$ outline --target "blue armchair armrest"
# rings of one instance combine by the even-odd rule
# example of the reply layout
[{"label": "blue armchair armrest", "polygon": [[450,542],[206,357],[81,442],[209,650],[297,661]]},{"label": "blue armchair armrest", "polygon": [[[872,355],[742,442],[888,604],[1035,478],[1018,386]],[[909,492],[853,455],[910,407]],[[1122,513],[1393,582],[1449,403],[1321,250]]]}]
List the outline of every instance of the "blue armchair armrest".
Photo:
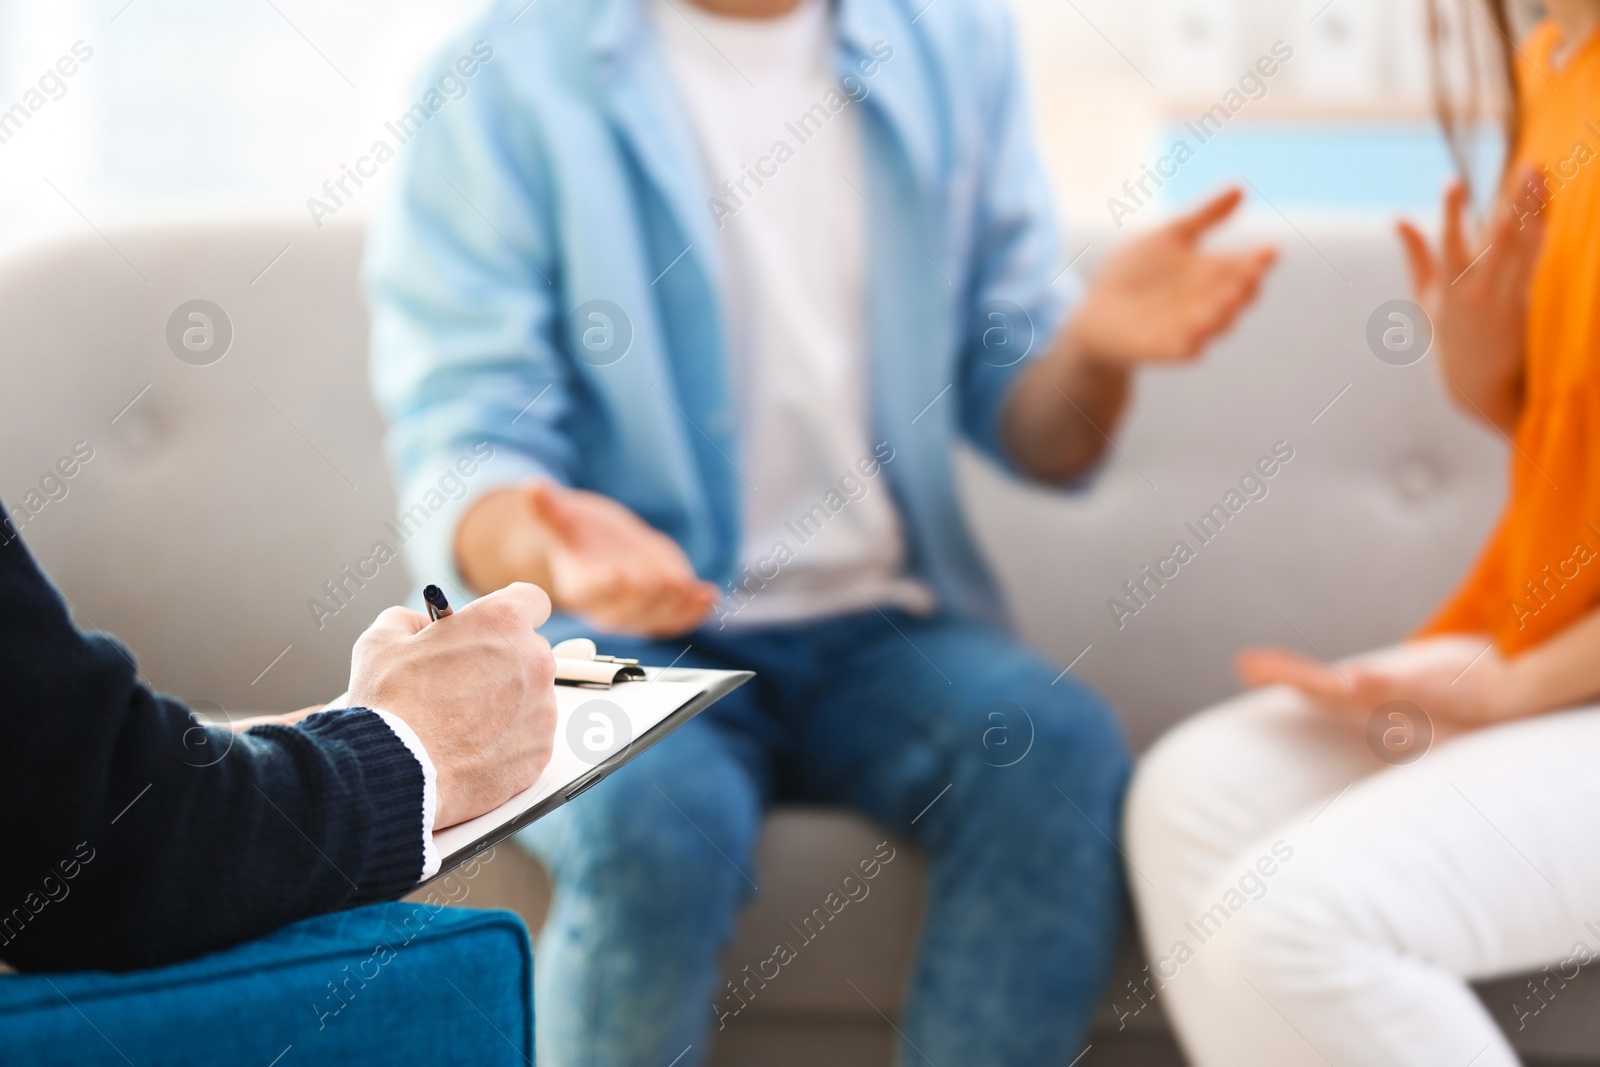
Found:
[{"label": "blue armchair armrest", "polygon": [[328,1062],[346,1067],[459,1064],[533,1064],[532,955],[524,923],[512,912],[446,908],[401,901],[308,919],[251,943],[171,967],[120,974],[93,972],[0,976],[0,1061],[30,1065],[229,1064],[266,1067]]}]

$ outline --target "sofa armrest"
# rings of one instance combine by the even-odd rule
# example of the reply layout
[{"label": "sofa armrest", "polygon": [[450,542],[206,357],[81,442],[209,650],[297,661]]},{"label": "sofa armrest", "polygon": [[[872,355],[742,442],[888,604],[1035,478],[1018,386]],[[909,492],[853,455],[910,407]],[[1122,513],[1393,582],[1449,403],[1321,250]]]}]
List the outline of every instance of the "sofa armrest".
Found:
[{"label": "sofa armrest", "polygon": [[167,968],[118,974],[94,972],[0,976],[0,1039],[7,1061],[40,1065],[213,1064],[339,1063],[341,1067],[423,1065],[456,1062],[511,1065],[533,1063],[532,955],[524,923],[510,912],[436,907],[416,901],[368,906],[302,921],[258,941]]}]

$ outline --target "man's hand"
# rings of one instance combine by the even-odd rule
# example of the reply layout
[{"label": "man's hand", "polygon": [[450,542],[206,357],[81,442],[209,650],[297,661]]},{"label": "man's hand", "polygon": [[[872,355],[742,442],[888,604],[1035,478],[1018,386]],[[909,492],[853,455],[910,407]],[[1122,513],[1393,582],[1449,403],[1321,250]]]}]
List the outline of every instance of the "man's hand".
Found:
[{"label": "man's hand", "polygon": [[1487,725],[1536,711],[1515,698],[1508,665],[1487,636],[1433,637],[1408,643],[1395,649],[1349,660],[1336,666],[1283,649],[1254,649],[1241,652],[1234,661],[1242,680],[1249,686],[1284,684],[1293,686],[1332,711],[1364,718],[1387,701],[1402,700],[1415,704],[1442,726],[1460,728]]},{"label": "man's hand", "polygon": [[1455,398],[1472,415],[1507,434],[1513,432],[1521,410],[1527,311],[1532,278],[1544,235],[1542,215],[1519,217],[1507,201],[1501,200],[1484,233],[1469,241],[1463,219],[1469,192],[1460,181],[1447,188],[1443,212],[1442,240],[1437,256],[1421,233],[1407,221],[1397,225],[1407,257],[1415,298],[1429,317],[1443,375]]},{"label": "man's hand", "polygon": [[531,513],[549,535],[545,554],[552,594],[562,610],[574,612],[601,631],[655,637],[676,637],[701,625],[718,599],[717,587],[698,578],[680,546],[622,505],[597,493],[563,488],[546,481],[527,491]]},{"label": "man's hand", "polygon": [[1210,254],[1199,248],[1202,238],[1234,212],[1242,196],[1233,189],[1208,201],[1194,212],[1124,245],[1104,264],[1050,352],[1024,371],[1010,389],[1000,433],[1011,458],[1030,476],[1049,482],[1065,482],[1087,471],[1104,449],[1128,400],[1131,370],[1140,363],[1173,363],[1194,359],[1208,342],[1228,329],[1254,297],[1277,252],[1265,247],[1238,253]]},{"label": "man's hand", "polygon": [[1214,338],[1224,332],[1253,299],[1267,270],[1276,259],[1276,249],[1263,247],[1236,253],[1205,253],[1199,245],[1206,234],[1232,215],[1243,196],[1234,188],[1216,196],[1191,213],[1123,245],[1107,260],[1091,283],[1068,327],[1083,358],[1121,368],[1144,362],[1170,363],[1193,359]]},{"label": "man's hand", "polygon": [[349,692],[350,705],[381,709],[405,721],[419,737],[437,771],[437,830],[488,812],[534,782],[550,760],[555,728],[554,661],[547,642],[534,631],[551,614],[548,596],[535,586],[517,583],[473,601],[431,625],[427,616],[401,607],[387,608],[354,645]]},{"label": "man's hand", "polygon": [[489,494],[464,516],[457,533],[456,556],[461,573],[476,590],[493,589],[512,581],[531,581],[548,590],[557,610],[576,614],[600,631],[663,638],[685,634],[703,623],[719,597],[715,586],[699,579],[679,546],[624,506],[598,494],[544,482]]}]

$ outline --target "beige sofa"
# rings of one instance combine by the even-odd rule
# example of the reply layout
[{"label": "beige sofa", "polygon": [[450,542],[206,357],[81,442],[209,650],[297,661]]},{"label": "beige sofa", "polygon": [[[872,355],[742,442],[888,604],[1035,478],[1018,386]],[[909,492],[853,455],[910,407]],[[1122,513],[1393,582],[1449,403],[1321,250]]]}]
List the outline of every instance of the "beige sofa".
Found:
[{"label": "beige sofa", "polygon": [[[134,649],[147,680],[216,713],[292,708],[327,697],[343,688],[350,642],[380,608],[407,596],[410,581],[396,561],[357,584],[345,574],[384,540],[395,502],[365,377],[366,317],[355,280],[362,235],[353,228],[262,222],[91,232],[12,257],[0,267],[0,322],[5,323],[4,418],[0,423],[0,497],[23,514],[21,527],[85,625],[114,631]],[[1227,656],[1245,641],[1309,642],[1336,656],[1401,636],[1466,566],[1501,497],[1500,447],[1444,407],[1428,361],[1402,369],[1379,363],[1362,342],[1367,315],[1381,301],[1403,294],[1395,248],[1378,225],[1277,232],[1286,254],[1256,313],[1200,367],[1148,376],[1118,449],[1092,493],[1060,498],[1007,483],[974,461],[961,465],[971,516],[1008,592],[1023,634],[1112,696],[1140,748],[1187,712],[1233,691]],[[884,1064],[919,918],[920,864],[910,852],[715,1040],[717,1065]],[[806,913],[881,835],[856,819],[833,811],[780,810],[770,818],[758,858],[760,893],[727,957],[731,969],[760,958],[789,919]],[[1266,499],[1253,503],[1120,630],[1106,602],[1280,439],[1296,450]],[[1579,977],[1513,1036],[1532,1061],[1600,1051],[1600,980]],[[1178,1063],[1157,1004],[1120,1027],[1109,1002],[1083,1065]],[[469,886],[467,903],[514,906],[537,928],[548,889],[540,871],[514,848],[503,847]],[[233,330],[230,348],[175,356],[167,331],[174,310],[196,298],[221,306]],[[1527,990],[1514,978],[1484,988],[1485,1001],[1506,1021]],[[83,441],[93,453],[69,481],[50,480],[50,469]],[[332,616],[307,606],[332,581],[344,591]],[[1109,238],[1091,234],[1090,264]]]}]

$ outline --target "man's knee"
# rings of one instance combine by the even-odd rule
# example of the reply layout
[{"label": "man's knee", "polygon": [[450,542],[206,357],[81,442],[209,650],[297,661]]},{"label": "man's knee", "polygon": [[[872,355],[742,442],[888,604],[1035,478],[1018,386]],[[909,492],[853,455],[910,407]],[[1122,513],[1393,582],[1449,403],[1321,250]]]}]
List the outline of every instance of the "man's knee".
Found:
[{"label": "man's knee", "polygon": [[1085,686],[1064,685],[1045,688],[1015,704],[1021,712],[1029,746],[1025,756],[1019,751],[1012,752],[1013,765],[987,758],[984,762],[1017,773],[1018,781],[1031,780],[1062,791],[1079,804],[1086,803],[1103,810],[1108,804],[1119,806],[1131,772],[1131,757],[1118,716],[1105,698]]},{"label": "man's knee", "polygon": [[971,735],[956,758],[953,797],[965,823],[973,827],[993,826],[996,845],[1037,848],[1042,839],[1055,839],[1070,851],[1081,834],[1092,837],[1097,846],[1117,836],[1121,805],[1131,768],[1130,755],[1117,718],[1108,704],[1091,690],[1076,686],[1066,689],[1017,689],[1015,699],[998,700],[983,709],[967,731]]},{"label": "man's knee", "polygon": [[1088,763],[1115,771],[1124,781],[1131,771],[1131,757],[1119,716],[1109,702],[1098,692],[1085,686],[1073,685],[1064,689],[1050,688],[1053,695],[1043,703],[1039,726],[1041,742],[1047,753],[1074,764]]},{"label": "man's knee", "polygon": [[750,858],[760,819],[758,805],[734,782],[721,781],[725,774],[674,775],[671,780],[656,782],[643,765],[626,768],[573,802],[555,876],[564,889],[624,900],[633,911],[666,917],[705,910],[720,912],[738,904],[753,890]]},{"label": "man's knee", "polygon": [[1058,666],[1011,638],[978,628],[968,628],[946,638],[961,651],[949,668],[954,681],[949,714],[959,720],[969,748],[976,746],[981,762],[995,767],[1020,766],[1040,755],[1065,758],[1069,767],[1086,760],[1126,770],[1129,760],[1126,743],[1117,713],[1100,693],[1061,671]]}]

